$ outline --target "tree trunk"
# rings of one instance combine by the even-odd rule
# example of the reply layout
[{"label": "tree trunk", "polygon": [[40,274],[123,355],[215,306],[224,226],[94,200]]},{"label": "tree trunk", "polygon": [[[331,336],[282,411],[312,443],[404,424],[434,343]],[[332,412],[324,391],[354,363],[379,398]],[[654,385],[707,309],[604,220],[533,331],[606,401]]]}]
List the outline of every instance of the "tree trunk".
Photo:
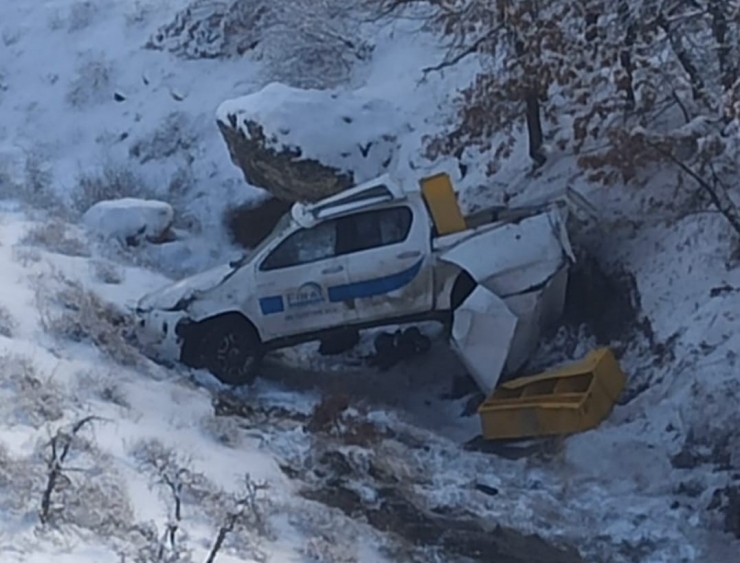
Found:
[{"label": "tree trunk", "polygon": [[635,109],[636,105],[636,98],[634,88],[632,52],[636,37],[636,26],[629,12],[629,4],[623,1],[618,8],[618,13],[622,24],[626,29],[626,31],[623,48],[620,53],[620,63],[627,76],[627,80],[625,84],[626,104],[627,111],[631,111]]},{"label": "tree trunk", "polygon": [[725,90],[730,90],[733,86],[737,79],[737,63],[730,58],[731,50],[729,44],[728,31],[729,31],[725,8],[727,0],[710,0],[708,3],[708,11],[712,18],[712,31],[716,44],[716,49],[721,77],[721,82]]},{"label": "tree trunk", "polygon": [[657,23],[666,34],[669,40],[671,47],[679,62],[688,76],[691,84],[693,97],[695,101],[702,101],[706,106],[711,106],[706,98],[705,85],[698,69],[692,60],[690,54],[686,48],[682,37],[671,28],[669,23],[664,14],[660,13],[657,19]]},{"label": "tree trunk", "polygon": [[529,155],[538,167],[542,166],[545,162],[546,158],[542,151],[543,145],[543,132],[542,127],[539,94],[536,88],[532,87],[525,93],[526,111],[526,118],[529,142]]}]

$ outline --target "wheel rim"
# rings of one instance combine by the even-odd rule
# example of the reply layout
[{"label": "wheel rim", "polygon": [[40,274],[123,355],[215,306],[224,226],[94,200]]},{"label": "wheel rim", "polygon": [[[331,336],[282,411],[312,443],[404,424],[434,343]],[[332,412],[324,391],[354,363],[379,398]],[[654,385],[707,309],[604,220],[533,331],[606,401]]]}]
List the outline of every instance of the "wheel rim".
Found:
[{"label": "wheel rim", "polygon": [[212,371],[224,378],[233,382],[245,379],[256,362],[256,357],[253,349],[245,339],[232,332],[228,332],[220,335],[216,344],[213,356],[214,363]]}]

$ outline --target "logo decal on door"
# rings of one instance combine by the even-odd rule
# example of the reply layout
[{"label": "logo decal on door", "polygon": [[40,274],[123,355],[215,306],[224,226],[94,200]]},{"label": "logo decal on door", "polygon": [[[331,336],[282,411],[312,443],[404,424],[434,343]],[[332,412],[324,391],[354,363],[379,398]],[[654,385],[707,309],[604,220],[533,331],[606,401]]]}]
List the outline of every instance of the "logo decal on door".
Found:
[{"label": "logo decal on door", "polygon": [[321,286],[314,282],[307,282],[302,285],[294,292],[290,293],[286,296],[287,298],[288,307],[293,308],[320,304],[325,301],[323,290]]}]

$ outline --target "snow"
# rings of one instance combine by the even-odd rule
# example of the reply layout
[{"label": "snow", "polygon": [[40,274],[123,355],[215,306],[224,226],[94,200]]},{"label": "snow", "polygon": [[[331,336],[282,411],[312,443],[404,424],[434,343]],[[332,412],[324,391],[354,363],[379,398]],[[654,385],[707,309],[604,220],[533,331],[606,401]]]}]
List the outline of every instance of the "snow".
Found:
[{"label": "snow", "polygon": [[278,83],[273,83],[250,95],[223,102],[217,109],[217,119],[227,125],[233,120],[245,138],[251,138],[247,125],[254,123],[261,125],[267,141],[265,146],[278,150],[300,150],[301,158],[313,159],[341,171],[352,172],[357,183],[369,181],[380,175],[397,152],[397,139],[404,127],[403,117],[389,100],[367,98],[352,91],[330,91],[297,89]]},{"label": "snow", "polygon": [[[476,417],[460,417],[465,401],[441,399],[451,377],[464,371],[439,340],[430,355],[384,373],[368,372],[356,356],[317,359],[310,346],[285,352],[293,367],[276,362],[265,368],[264,378],[241,397],[259,412],[251,419],[214,416],[212,403],[222,390],[207,374],[168,369],[143,360],[139,365],[121,365],[89,342],[58,338],[43,328],[62,311],[42,299],[64,276],[123,309],[135,306],[141,296],[172,281],[144,265],[201,272],[235,254],[219,226],[223,208],[257,197],[232,164],[214,122],[221,103],[256,93],[267,83],[257,59],[185,61],[140,47],[159,25],[170,20],[182,2],[0,2],[0,117],[0,187],[4,196],[40,205],[47,190],[69,202],[79,195],[80,179],[107,162],[142,175],[145,192],[111,194],[165,200],[173,205],[176,222],[193,219],[192,239],[144,248],[123,259],[104,245],[91,245],[90,256],[68,256],[20,242],[28,231],[49,219],[5,202],[0,209],[0,305],[12,321],[0,341],[4,361],[0,374],[0,443],[13,463],[1,463],[0,480],[24,478],[30,487],[4,487],[0,495],[2,561],[118,561],[120,552],[141,549],[145,536],[93,531],[81,524],[85,511],[62,513],[56,526],[41,527],[38,517],[50,435],[92,413],[102,419],[80,433],[95,447],[74,448],[69,477],[74,490],[88,482],[92,510],[111,510],[100,498],[126,498],[132,523],[156,525],[156,541],[173,515],[171,492],[137,464],[134,453],[143,440],[155,439],[174,452],[191,471],[203,473],[209,494],[221,489],[238,494],[244,472],[271,485],[264,505],[273,533],[264,536],[251,528],[218,557],[219,562],[256,560],[255,547],[278,561],[302,561],[305,550],[343,550],[361,562],[383,561],[382,548],[393,540],[364,523],[301,497],[296,490],[306,482],[289,480],[279,467],[310,468],[318,447],[342,449],[305,432],[300,421],[324,395],[339,391],[363,398],[366,419],[394,430],[396,437],[362,449],[365,456],[386,462],[410,492],[427,505],[577,544],[586,555],[649,563],[732,561],[739,546],[708,506],[716,489],[732,484],[732,472],[708,460],[681,469],[670,462],[689,438],[706,450],[728,438],[727,450],[737,468],[737,363],[740,284],[736,241],[720,214],[678,209],[685,195],[670,174],[660,172],[640,187],[596,188],[585,183],[571,155],[551,151],[549,163],[532,175],[523,142],[493,181],[486,180],[475,153],[462,156],[469,169],[464,179],[454,161],[431,163],[421,156],[424,136],[439,131],[450,117],[450,95],[469,78],[476,60],[425,77],[419,69],[439,61],[439,43],[410,20],[376,31],[372,61],[350,79],[355,92],[337,89],[339,113],[291,116],[258,95],[276,121],[295,124],[285,142],[309,120],[323,126],[337,121],[347,108],[360,113],[364,100],[380,100],[369,130],[401,133],[393,174],[412,184],[422,175],[443,170],[452,174],[467,209],[500,201],[503,193],[523,201],[568,185],[587,198],[599,212],[598,227],[580,240],[613,266],[621,265],[634,274],[643,311],[651,324],[656,344],[637,336],[623,343],[621,363],[629,378],[629,396],[598,429],[568,438],[552,453],[536,450],[520,460],[465,450],[459,445],[479,432]],[[182,527],[195,560],[205,560],[221,516],[216,503],[187,502]],[[111,261],[123,272],[120,283],[101,283],[94,274],[93,262]],[[338,140],[322,132],[324,145],[309,149],[332,156]],[[493,498],[474,489],[480,481],[499,490]],[[552,344],[554,359],[568,355],[557,339]],[[296,102],[289,90],[273,85],[270,90]],[[679,492],[695,482],[697,494]],[[370,476],[355,487],[366,492]],[[576,356],[590,341],[578,340]]]},{"label": "snow", "polygon": [[174,211],[171,205],[165,202],[132,198],[120,198],[120,199],[97,202],[83,214],[82,222],[91,232],[108,239],[116,239],[124,244],[128,240],[154,240],[161,239],[172,226],[174,218]]}]

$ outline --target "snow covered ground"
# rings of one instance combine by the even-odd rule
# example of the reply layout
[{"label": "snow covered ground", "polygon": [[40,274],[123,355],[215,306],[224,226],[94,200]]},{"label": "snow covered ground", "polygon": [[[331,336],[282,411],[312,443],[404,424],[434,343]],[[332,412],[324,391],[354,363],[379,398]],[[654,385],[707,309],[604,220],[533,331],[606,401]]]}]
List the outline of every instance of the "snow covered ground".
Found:
[{"label": "snow covered ground", "polygon": [[[521,146],[487,191],[479,191],[483,172],[470,166],[462,202],[469,207],[511,196],[575,187],[599,209],[597,225],[577,237],[585,248],[634,275],[646,328],[617,336],[622,365],[631,380],[623,402],[600,428],[549,446],[535,446],[519,459],[465,450],[460,445],[477,434],[477,419],[459,416],[466,401],[439,398],[460,368],[441,343],[430,356],[379,374],[348,358],[316,362],[308,369],[271,363],[254,389],[228,395],[206,375],[167,369],[144,360],[126,341],[126,307],[173,275],[200,270],[235,253],[220,227],[223,208],[257,196],[232,164],[215,124],[216,109],[223,101],[253,92],[271,80],[258,59],[188,60],[141,47],[185,3],[148,0],[126,3],[63,1],[0,4],[0,186],[3,196],[46,207],[61,198],[63,223],[18,204],[6,203],[0,212],[0,390],[4,414],[0,419],[2,561],[206,561],[222,526],[235,522],[216,561],[451,561],[480,545],[504,551],[517,543],[488,530],[497,524],[579,547],[586,561],[647,562],[733,561],[737,552],[731,509],[723,515],[739,465],[737,364],[740,281],[737,242],[719,214],[693,212],[686,191],[669,175],[657,175],[640,189],[588,187],[569,156],[557,155],[533,178]],[[444,124],[449,96],[472,70],[466,65],[422,78],[421,68],[433,63],[439,51],[435,38],[414,32],[415,21],[376,31],[373,57],[358,63],[347,83],[364,95],[391,100],[409,124],[396,173],[409,181],[441,165],[425,162],[419,155],[423,136]],[[89,240],[74,224],[91,203],[108,196],[159,197],[174,205],[177,241],[131,249]],[[594,342],[562,330],[542,351],[552,361],[580,355]],[[311,358],[300,351],[287,354],[293,363]],[[542,561],[570,561],[547,552]],[[475,522],[461,532],[452,522]]]}]

